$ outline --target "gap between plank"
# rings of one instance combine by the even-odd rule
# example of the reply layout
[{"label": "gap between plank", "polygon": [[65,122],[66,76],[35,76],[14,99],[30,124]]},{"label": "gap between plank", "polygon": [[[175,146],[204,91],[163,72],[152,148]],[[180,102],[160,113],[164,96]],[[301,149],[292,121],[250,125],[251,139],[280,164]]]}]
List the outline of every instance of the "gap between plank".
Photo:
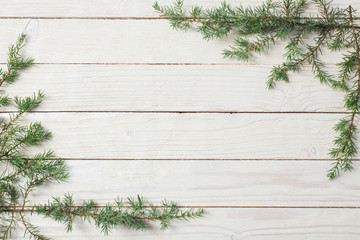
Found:
[{"label": "gap between plank", "polygon": [[[174,111],[167,111],[159,110],[155,111],[151,110],[145,111],[147,110],[136,110],[132,111],[128,110],[96,110],[92,111],[86,110],[82,111],[82,110],[56,110],[52,111],[30,111],[26,113],[36,114],[37,113],[50,113],[48,114],[55,113],[127,113],[150,114],[205,114],[348,114],[348,112],[338,111],[340,112],[335,112],[321,111],[317,112],[313,111],[271,111],[267,112],[257,111]],[[0,113],[17,113],[17,111],[0,111]]]},{"label": "gap between plank", "polygon": [[[142,158],[62,158],[63,160],[68,161],[329,161],[329,162],[334,160],[332,159],[255,159],[224,159],[213,159],[205,158],[189,159],[185,159],[181,158],[177,159],[176,158],[172,159],[166,158],[168,159],[162,159]],[[352,159],[352,161],[360,161],[360,159]]]},{"label": "gap between plank", "polygon": [[[149,62],[139,63],[134,62],[132,63],[120,63],[122,62],[116,63],[110,63],[102,62],[104,63],[98,62],[100,63],[88,62],[79,62],[57,63],[50,63],[34,62],[33,65],[138,65],[142,66],[146,65],[167,66],[167,65],[172,66],[188,66],[186,65],[195,66],[210,66],[208,65],[214,66],[218,65],[219,66],[260,66],[258,67],[265,66],[273,66],[273,64],[263,64],[265,63],[260,64],[253,62],[245,62],[247,63],[242,62],[220,63],[195,63],[197,62],[191,63],[192,62],[174,63],[161,62],[153,63]],[[327,66],[336,66],[336,63],[328,63]],[[2,65],[8,64],[4,62],[0,62],[0,64],[4,64]]]},{"label": "gap between plank", "polygon": [[[202,158],[204,159],[199,158],[195,159],[182,159],[184,158],[176,159],[172,159],[168,158],[164,159],[154,158],[63,158],[59,158],[65,161],[167,161],[171,162],[178,161],[216,161],[232,161],[236,162],[245,161],[294,161],[306,161],[331,162],[334,160],[332,159],[268,159],[218,159]],[[352,159],[352,161],[356,161],[354,162],[360,161],[360,159]],[[54,159],[52,159],[46,159],[43,161],[50,161]],[[3,159],[1,160],[5,160],[7,159]]]},{"label": "gap between plank", "polygon": [[[79,20],[142,20],[168,20],[168,18],[162,17],[52,17],[28,16],[24,17],[16,16],[8,16],[6,17],[0,17],[0,19],[11,19],[9,20],[16,19],[35,19],[54,20],[72,20],[70,19]],[[324,18],[318,17],[312,17],[312,19],[322,19]],[[354,17],[353,20],[360,20],[360,17]],[[203,17],[199,19],[207,19]]]},{"label": "gap between plank", "polygon": [[155,17],[46,17],[30,16],[22,17],[16,16],[18,17],[12,16],[8,16],[6,17],[0,17],[0,21],[1,20],[11,19],[9,20],[18,19],[29,19],[52,20],[72,20],[70,19],[79,20],[168,20],[167,18]]},{"label": "gap between plank", "polygon": [[[290,209],[360,209],[360,206],[212,206],[204,205],[206,206],[198,205],[191,206],[189,205],[184,205],[182,206],[177,206],[180,208],[195,208],[216,209],[220,209],[224,208],[230,209],[228,208],[239,209]],[[96,207],[101,208],[107,206],[105,205],[96,205]],[[26,206],[28,207],[27,211],[31,211],[30,209],[34,207],[35,206]],[[154,207],[158,208],[162,207],[159,205],[154,205]],[[20,208],[23,206],[15,206],[15,208]],[[122,206],[125,208],[129,208],[131,206]],[[78,205],[74,205],[73,207],[79,207]],[[148,205],[144,207],[148,208]]]},{"label": "gap between plank", "polygon": [[[256,159],[258,158],[250,159],[240,159],[232,158],[226,159],[212,158],[214,159],[208,158],[175,158],[172,159],[170,158],[163,159],[159,158],[75,158],[71,157],[65,158],[58,157],[60,158],[54,158],[44,159],[44,161],[51,161],[55,159],[59,159],[66,161],[167,161],[171,162],[176,161],[235,161],[233,162],[240,161],[333,161],[333,159],[294,159],[288,159],[290,158],[284,159],[275,159],[265,158],[267,159],[262,158]],[[360,159],[352,159],[352,161],[359,161]],[[1,160],[8,160],[6,159],[0,159]]]}]

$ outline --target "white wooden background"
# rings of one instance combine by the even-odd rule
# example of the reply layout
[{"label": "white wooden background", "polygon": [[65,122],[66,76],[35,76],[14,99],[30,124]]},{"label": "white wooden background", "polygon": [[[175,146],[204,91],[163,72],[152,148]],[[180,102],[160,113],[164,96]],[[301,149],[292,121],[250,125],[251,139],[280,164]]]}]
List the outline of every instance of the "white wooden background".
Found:
[{"label": "white wooden background", "polygon": [[[33,202],[45,202],[51,196],[72,192],[79,201],[92,197],[102,205],[118,196],[134,196],[140,192],[147,200],[158,201],[165,197],[177,201],[183,207],[198,206],[206,208],[206,217],[188,222],[175,222],[165,233],[155,228],[144,233],[120,229],[107,237],[85,224],[79,223],[72,234],[66,233],[63,225],[33,216],[33,221],[40,226],[43,232],[56,239],[179,239],[233,240],[360,239],[360,165],[355,162],[355,170],[330,183],[325,176],[330,164],[327,154],[335,134],[331,126],[344,114],[342,95],[320,84],[313,78],[310,67],[291,77],[291,85],[280,84],[276,91],[265,90],[265,82],[272,64],[280,63],[283,45],[279,44],[267,54],[245,63],[223,59],[220,52],[229,45],[231,38],[206,42],[199,33],[172,30],[167,20],[159,19],[152,8],[153,0],[10,0],[0,0],[0,59],[3,64],[6,59],[6,49],[23,30],[29,35],[25,54],[36,58],[36,66],[22,74],[21,79],[6,90],[11,95],[27,95],[39,89],[46,90],[47,99],[36,111],[26,116],[27,121],[40,121],[53,132],[54,138],[38,149],[52,148],[68,162],[72,176],[67,184],[51,185],[30,196]],[[185,8],[195,3],[205,6],[218,6],[221,0],[185,0]],[[359,0],[337,0],[333,3],[342,7],[352,6],[360,10]],[[232,4],[257,5],[261,0],[230,0]],[[328,57],[329,70],[335,70],[336,57]],[[22,230],[14,233],[14,239],[23,239]],[[161,0],[168,4],[172,1]]]}]

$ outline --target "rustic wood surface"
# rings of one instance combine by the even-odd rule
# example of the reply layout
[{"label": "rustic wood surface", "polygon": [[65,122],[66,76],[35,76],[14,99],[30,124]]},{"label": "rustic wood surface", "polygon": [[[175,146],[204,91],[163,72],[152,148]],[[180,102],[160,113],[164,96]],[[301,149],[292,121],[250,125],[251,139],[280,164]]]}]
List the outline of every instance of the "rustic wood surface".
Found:
[{"label": "rustic wood surface", "polygon": [[[0,18],[0,29],[2,36],[0,43],[0,63],[5,63],[7,46],[23,31],[28,34],[28,43],[23,53],[36,59],[36,65],[22,74],[18,82],[8,87],[6,91],[9,95],[29,95],[41,88],[48,96],[40,108],[25,116],[24,122],[39,121],[53,132],[53,138],[38,148],[29,150],[29,154],[45,148],[52,148],[68,162],[71,173],[69,182],[61,185],[51,184],[31,196],[31,203],[46,202],[49,198],[69,192],[80,202],[91,197],[103,205],[113,200],[116,196],[125,197],[143,194],[146,199],[157,202],[164,198],[177,201],[183,207],[206,207],[206,217],[188,222],[174,223],[168,231],[162,232],[155,227],[146,232],[136,232],[122,228],[105,237],[97,230],[78,222],[72,234],[66,232],[63,225],[35,216],[31,216],[44,232],[55,239],[142,239],[273,240],[352,240],[360,237],[360,165],[356,161],[354,171],[332,182],[327,181],[326,172],[330,165],[327,153],[334,137],[333,124],[346,113],[342,103],[343,93],[333,91],[313,78],[311,68],[307,67],[298,74],[291,74],[291,84],[281,84],[273,91],[266,91],[265,82],[272,65],[281,62],[284,43],[279,43],[265,55],[256,56],[248,64],[222,58],[221,51],[229,45],[232,36],[223,40],[204,41],[199,33],[172,30],[167,21],[159,18],[152,8],[153,0],[53,0],[13,0],[1,1]],[[324,51],[324,55],[329,71],[334,72],[341,53],[331,53]],[[185,0],[185,9],[194,4],[211,7],[221,4],[220,0]],[[359,0],[335,0],[334,4],[344,8],[350,4],[360,10]],[[228,0],[231,4],[258,5],[262,0]],[[24,239],[21,229],[14,233],[13,239]],[[5,108],[2,117],[14,109]],[[160,3],[171,3],[171,0],[161,0]],[[308,13],[314,13],[315,9],[311,6]]]},{"label": "rustic wood surface", "polygon": [[233,159],[237,160],[258,159],[328,159],[327,153],[335,136],[333,126],[339,118],[346,116],[345,114],[297,113],[169,113],[137,113],[129,112],[123,113],[103,112],[99,113],[77,112],[65,112],[58,113],[52,112],[50,113],[32,113],[27,115],[26,121],[42,121],[43,125],[52,131],[54,138],[46,144],[29,150],[34,153],[46,147],[52,148],[61,156],[68,159],[72,158],[91,159],[95,158],[112,159]]}]

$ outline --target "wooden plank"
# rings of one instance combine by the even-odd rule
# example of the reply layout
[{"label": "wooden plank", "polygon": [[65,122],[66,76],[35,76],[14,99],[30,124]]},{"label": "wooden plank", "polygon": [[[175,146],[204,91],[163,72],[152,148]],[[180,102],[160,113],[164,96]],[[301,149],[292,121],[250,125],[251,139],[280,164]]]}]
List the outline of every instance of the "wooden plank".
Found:
[{"label": "wooden plank", "polygon": [[346,111],[343,107],[343,93],[334,91],[327,86],[321,84],[313,78],[310,68],[298,74],[291,75],[292,84],[280,84],[276,90],[268,91],[264,86],[271,67],[266,66],[185,66],[143,65],[36,65],[24,73],[16,83],[6,87],[6,93],[12,96],[27,96],[40,89],[44,90],[47,95],[46,101],[34,111],[196,111],[243,112],[290,112],[294,111],[315,112],[333,112]]},{"label": "wooden plank", "polygon": [[[222,58],[222,51],[227,48],[235,36],[231,33],[228,38],[206,42],[199,33],[192,31],[185,32],[173,30],[166,20],[118,20],[56,19],[34,20],[18,19],[1,19],[0,24],[0,29],[4,36],[0,42],[0,49],[7,49],[8,45],[14,41],[21,31],[28,33],[28,45],[24,49],[25,55],[34,57],[38,63],[116,63],[120,64],[131,63],[161,63],[222,64],[281,64],[285,43],[278,43],[266,54],[260,56],[255,54],[249,63],[242,63],[236,60]],[[341,52],[330,53],[324,50],[324,56],[327,64],[334,64],[341,60]],[[6,62],[6,51],[0,51],[0,62]]]},{"label": "wooden plank", "polygon": [[330,167],[330,162],[326,161],[194,161],[163,161],[143,160],[138,161],[70,160],[67,163],[69,167],[71,177],[67,183],[53,184],[37,189],[36,193],[30,196],[30,204],[47,202],[51,196],[62,196],[67,193],[73,194],[76,204],[80,204],[84,200],[95,199],[101,206],[111,202],[117,197],[125,198],[142,194],[146,200],[158,203],[165,198],[169,200],[176,200],[181,206],[248,206],[325,207],[338,207],[342,206],[351,207],[359,207],[360,187],[358,183],[360,171],[360,164],[355,163],[353,172],[331,182],[326,178],[326,172]]},{"label": "wooden plank", "polygon": [[126,113],[42,113],[40,114],[29,114],[26,120],[40,121],[53,132],[55,138],[43,146],[56,150],[60,156],[67,158],[136,159],[328,159],[328,149],[332,147],[332,142],[335,135],[333,125],[344,115],[336,114],[325,115],[321,114],[182,114]]},{"label": "wooden plank", "polygon": [[[209,209],[205,217],[187,222],[176,222],[171,225],[170,229],[164,232],[160,231],[156,225],[151,229],[145,232],[136,232],[123,228],[113,231],[106,239],[143,239],[158,240],[164,239],[181,240],[185,239],[198,240],[207,239],[207,240],[230,239],[238,240],[242,239],[257,240],[298,240],[302,239],[313,240],[326,240],[330,239],[347,240],[352,240],[357,238],[360,234],[360,209],[273,209]],[[55,239],[105,239],[99,230],[95,229],[94,225],[88,226],[88,223],[83,223],[75,222],[73,233],[67,233],[64,226],[51,220],[36,216],[32,216],[33,223],[39,225],[43,233]],[[21,231],[17,231],[11,239],[24,239]]]},{"label": "wooden plank", "polygon": [[[12,0],[11,3],[4,4],[0,12],[1,17],[68,17],[108,17],[112,18],[125,17],[158,17],[152,6],[155,1],[153,0],[124,0],[120,1],[116,0],[95,0],[91,1],[85,0],[79,0],[75,1],[69,0],[58,0],[54,1],[40,0],[34,0],[30,2],[25,0]],[[196,4],[205,8],[218,7],[222,1],[218,0],[184,0],[184,9],[191,9],[192,6]],[[265,0],[228,0],[227,2],[234,6],[238,6],[241,4],[245,6],[251,5],[254,6],[260,5]],[[334,0],[333,4],[342,8],[346,8],[351,4],[355,9],[360,7],[358,0],[349,0],[345,1],[339,0]],[[308,13],[316,14],[316,7],[312,4],[310,4]],[[159,3],[168,5],[174,1],[164,0],[160,0]]]}]

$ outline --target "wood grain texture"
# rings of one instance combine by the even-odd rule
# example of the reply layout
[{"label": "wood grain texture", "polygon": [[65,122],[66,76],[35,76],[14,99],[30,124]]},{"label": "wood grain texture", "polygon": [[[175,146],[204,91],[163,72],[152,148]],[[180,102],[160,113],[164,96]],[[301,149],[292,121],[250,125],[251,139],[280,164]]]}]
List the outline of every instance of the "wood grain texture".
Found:
[{"label": "wood grain texture", "polygon": [[[158,17],[152,6],[155,1],[153,0],[102,0],[79,0],[75,1],[69,0],[56,0],[52,1],[42,0],[34,0],[30,2],[26,0],[12,0],[10,4],[3,4],[0,14],[1,17],[48,17],[52,18],[57,17],[84,17],[82,18],[97,17],[113,18],[124,17]],[[184,3],[184,8],[189,9],[196,4],[205,8],[217,7],[222,2],[217,0],[186,0]],[[253,6],[260,5],[264,0],[228,0],[226,1],[234,6],[242,5],[247,6]],[[360,4],[357,0],[349,0],[345,1],[341,0],[334,0],[333,4],[342,8],[346,8],[351,4],[354,8],[358,8]],[[315,5],[310,5],[308,12],[313,14],[317,13]],[[173,0],[159,0],[158,2],[162,4],[171,4]]]},{"label": "wood grain texture", "polygon": [[[1,49],[6,49],[23,30],[28,36],[23,55],[35,57],[37,65],[23,73],[19,81],[6,89],[9,95],[26,96],[39,89],[45,90],[48,96],[42,106],[26,116],[24,122],[39,121],[53,132],[53,138],[37,148],[28,149],[28,154],[51,148],[60,156],[65,158],[71,172],[69,183],[48,185],[31,196],[32,204],[69,192],[79,201],[92,197],[102,205],[118,196],[143,195],[148,200],[157,202],[164,198],[178,201],[181,206],[206,206],[206,217],[189,222],[176,222],[166,233],[153,228],[146,232],[120,229],[105,238],[94,228],[78,222],[72,234],[67,234],[63,225],[35,216],[29,217],[48,235],[56,239],[84,239],[209,240],[354,240],[360,235],[359,182],[360,163],[356,161],[354,171],[332,182],[327,181],[325,174],[330,165],[327,153],[335,134],[332,127],[343,115],[342,93],[333,91],[313,78],[310,67],[291,77],[291,84],[280,84],[276,91],[265,90],[265,82],[272,65],[281,64],[284,43],[277,44],[266,54],[254,57],[247,63],[222,58],[222,50],[229,47],[234,35],[222,40],[204,41],[198,32],[173,31],[166,20],[159,18],[152,8],[153,0],[53,0],[14,0],[3,2],[0,12]],[[323,52],[330,73],[336,73],[335,63],[341,59],[341,53]],[[185,0],[185,8],[189,9],[194,3],[206,7],[219,6],[220,0]],[[334,0],[335,5],[345,8],[350,4],[356,9],[360,9],[359,0]],[[230,4],[259,5],[263,0],[227,0]],[[12,239],[24,239],[21,229],[13,234]],[[6,62],[6,51],[0,51],[0,63]],[[173,0],[159,0],[164,4],[170,4]],[[309,13],[315,13],[315,7],[310,5]],[[183,114],[171,112],[194,112]],[[220,112],[243,112],[234,114]]]},{"label": "wood grain texture", "polygon": [[[0,30],[4,36],[0,43],[0,49],[7,49],[8,45],[13,42],[21,31],[28,34],[28,43],[23,54],[34,57],[38,63],[98,63],[125,64],[134,63],[209,64],[233,64],[240,65],[267,64],[271,65],[282,64],[285,42],[281,42],[273,47],[268,53],[260,56],[256,54],[248,63],[223,58],[222,51],[230,46],[234,38],[233,34],[222,40],[204,41],[201,34],[194,31],[176,31],[171,28],[167,20],[125,20],[73,19],[34,19],[30,20],[24,19],[1,19],[0,24]],[[327,64],[334,64],[341,60],[342,52],[330,53],[324,50],[324,57]],[[6,52],[0,51],[0,62],[6,62]]]},{"label": "wood grain texture", "polygon": [[[158,226],[154,225],[153,229],[145,232],[136,232],[122,228],[105,237],[100,233],[98,229],[94,229],[93,225],[89,227],[87,223],[80,223],[76,222],[73,233],[67,233],[64,226],[51,220],[43,219],[40,217],[33,216],[33,223],[39,225],[44,233],[56,239],[77,239],[81,240],[90,239],[123,239],[160,240],[164,239],[181,240],[185,239],[198,240],[208,239],[209,240],[279,240],[326,240],[330,239],[353,240],[357,238],[360,234],[360,209],[231,209],[213,209],[209,210],[204,218],[197,219],[190,222],[174,222],[170,229],[164,232],[158,230]],[[13,239],[23,239],[23,236],[19,230]]]},{"label": "wood grain texture", "polygon": [[54,149],[61,156],[65,158],[138,159],[328,159],[328,150],[331,146],[334,135],[333,126],[339,119],[346,115],[340,114],[247,114],[199,114],[135,113],[40,113],[42,114],[27,114],[26,121],[41,121],[45,127],[53,131],[54,139],[38,149],[46,147]]},{"label": "wood grain texture", "polygon": [[[125,198],[142,194],[146,200],[158,203],[165,198],[169,200],[176,200],[181,206],[236,206],[240,207],[247,206],[255,207],[262,206],[311,207],[359,207],[360,187],[357,182],[360,171],[360,164],[356,163],[354,171],[350,174],[344,174],[338,180],[331,182],[326,178],[326,172],[330,166],[330,162],[326,161],[221,161],[170,161],[164,160],[160,161],[144,160],[137,161],[69,160],[67,163],[70,169],[71,177],[67,183],[59,184],[52,184],[38,189],[30,198],[30,205],[34,203],[44,203],[52,196],[62,196],[66,193],[73,194],[77,205],[84,200],[95,199],[101,206],[111,202],[118,196]],[[212,212],[213,208],[207,211]]]},{"label": "wood grain texture", "polygon": [[346,111],[343,107],[343,93],[334,91],[327,86],[321,85],[308,68],[299,74],[292,74],[290,84],[280,84],[274,91],[268,91],[264,86],[271,67],[262,65],[254,66],[198,66],[137,65],[50,65],[37,65],[23,73],[18,81],[6,88],[6,93],[12,96],[18,95],[27,96],[40,89],[45,91],[47,98],[36,111],[175,111],[184,112],[188,111],[249,112],[334,112]]}]

